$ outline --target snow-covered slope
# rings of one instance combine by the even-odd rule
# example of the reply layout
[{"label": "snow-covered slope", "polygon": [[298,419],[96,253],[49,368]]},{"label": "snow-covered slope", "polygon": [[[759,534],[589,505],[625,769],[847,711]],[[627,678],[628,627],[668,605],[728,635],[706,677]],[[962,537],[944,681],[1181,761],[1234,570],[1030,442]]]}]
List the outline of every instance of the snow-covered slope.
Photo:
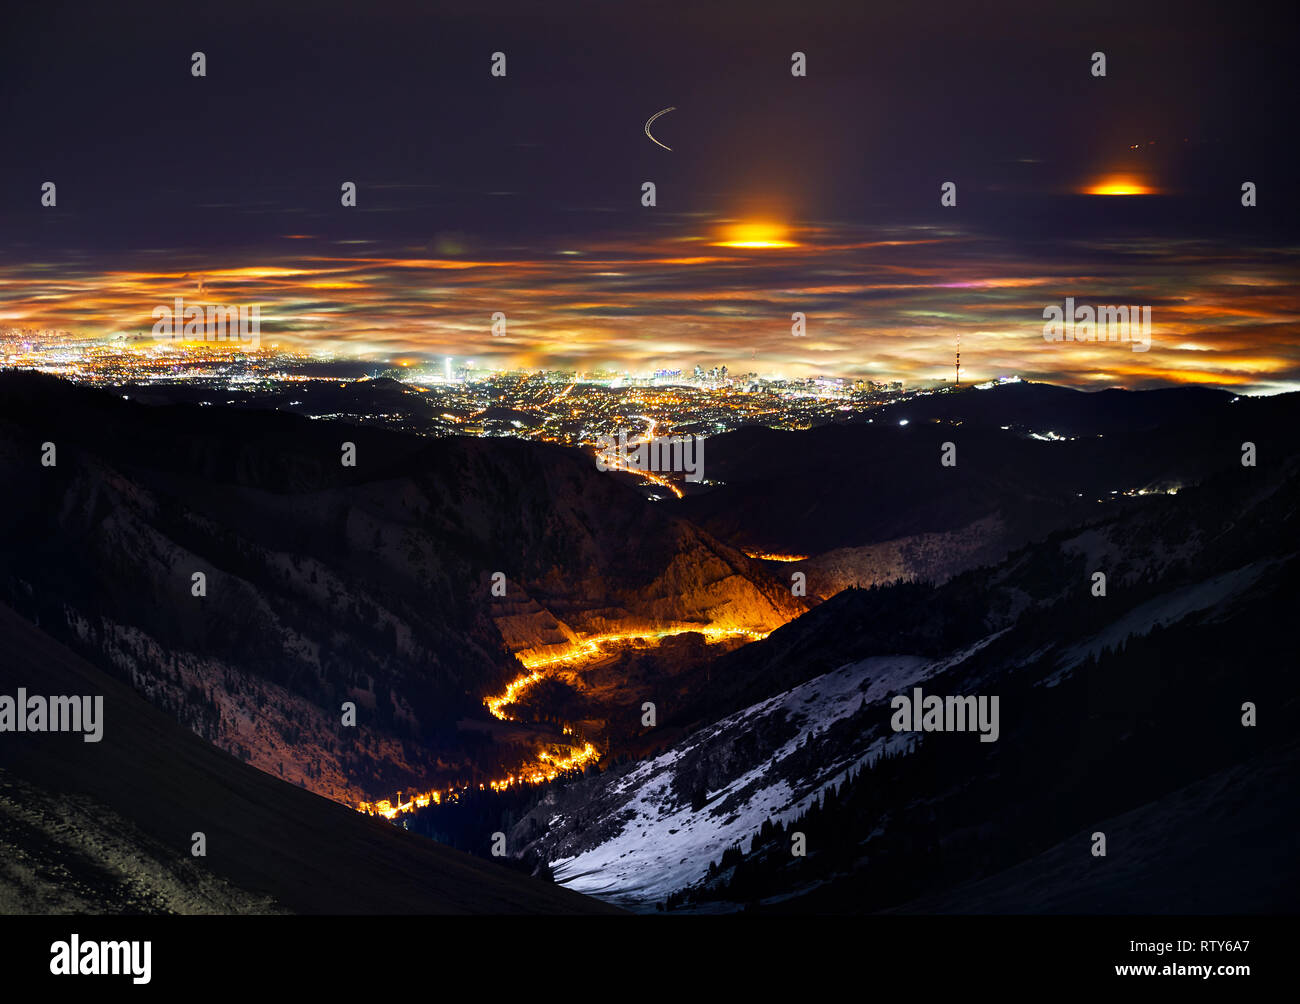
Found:
[{"label": "snow-covered slope", "polygon": [[[1078,827],[1111,818],[1263,750],[1271,733],[1244,730],[1238,719],[1247,698],[1282,714],[1275,607],[1290,600],[1297,573],[1294,476],[1284,469],[1267,490],[1230,481],[1173,496],[1025,548],[993,568],[971,571],[937,588],[903,586],[837,597],[767,640],[718,662],[715,690],[741,682],[758,701],[700,728],[650,759],[552,792],[514,831],[515,841],[547,860],[560,883],[637,910],[669,900],[688,909],[724,909],[809,895],[827,903],[830,881],[893,861],[943,871],[945,881],[1040,855]],[[889,698],[923,684],[925,693],[1002,696],[1000,741],[963,747],[961,737],[896,734],[889,729]],[[834,809],[852,829],[833,864],[786,870],[792,857],[761,832],[766,821],[803,826],[825,807],[824,793],[849,783],[873,792],[846,807],[837,789]],[[917,653],[946,635],[934,627],[945,620],[957,624],[953,652],[938,658]],[[747,857],[742,883],[729,865],[709,870],[732,847]],[[1108,594],[1092,595],[1091,572],[1107,571]],[[907,896],[905,881],[883,896]],[[838,842],[821,833],[822,854]],[[1241,515],[1225,529],[1225,508]],[[1113,777],[1137,761],[1144,769]],[[880,763],[881,754],[908,754]]]},{"label": "snow-covered slope", "polygon": [[[534,814],[545,819],[547,836],[535,847],[550,859],[556,880],[576,891],[601,896],[626,907],[648,909],[675,890],[699,880],[728,847],[745,844],[766,819],[785,820],[798,815],[829,786],[842,782],[848,772],[871,762],[887,748],[903,749],[911,739],[865,724],[863,711],[962,662],[993,638],[940,661],[905,655],[870,658],[841,668],[746,709],[695,733],[663,754],[636,766],[591,799],[569,805],[563,793],[553,793]],[[830,758],[813,757],[808,740],[831,737],[836,754]]]}]

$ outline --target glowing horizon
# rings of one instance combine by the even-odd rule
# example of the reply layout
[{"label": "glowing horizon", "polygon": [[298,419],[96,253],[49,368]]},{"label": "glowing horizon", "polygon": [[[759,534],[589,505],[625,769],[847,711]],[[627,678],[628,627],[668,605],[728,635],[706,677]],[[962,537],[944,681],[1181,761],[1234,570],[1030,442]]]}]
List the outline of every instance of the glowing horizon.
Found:
[{"label": "glowing horizon", "polygon": [[[283,237],[273,250],[197,260],[193,253],[169,252],[172,267],[156,267],[156,253],[114,268],[37,262],[0,267],[0,327],[58,329],[89,337],[152,332],[152,308],[181,296],[191,304],[261,305],[261,343],[345,358],[474,359],[485,370],[649,371],[728,365],[732,372],[776,373],[791,378],[826,375],[918,383],[951,380],[956,338],[962,338],[963,383],[1010,375],[1083,388],[1197,383],[1261,394],[1300,387],[1300,315],[1291,292],[1299,248],[1243,248],[1227,261],[1215,241],[1132,241],[1113,253],[1086,239],[1064,240],[1050,257],[1024,251],[958,228],[922,224],[873,228],[835,224],[683,223],[651,240],[610,237],[531,250],[483,248],[421,257],[419,248],[397,247],[360,253],[343,242],[300,234]],[[1086,302],[1151,304],[1153,346],[1148,354],[1107,343],[1046,344],[1042,338],[1043,309],[1069,295]],[[808,318],[803,338],[791,334],[795,311]],[[504,334],[494,335],[492,317],[500,311],[508,318]]]},{"label": "glowing horizon", "polygon": [[1160,190],[1136,174],[1127,173],[1107,175],[1095,180],[1083,189],[1084,194],[1099,196],[1135,196],[1160,194]]},{"label": "glowing horizon", "polygon": [[790,248],[799,247],[797,243],[788,239],[788,228],[777,224],[762,222],[732,224],[724,229],[723,239],[713,245],[720,247],[743,248]]}]

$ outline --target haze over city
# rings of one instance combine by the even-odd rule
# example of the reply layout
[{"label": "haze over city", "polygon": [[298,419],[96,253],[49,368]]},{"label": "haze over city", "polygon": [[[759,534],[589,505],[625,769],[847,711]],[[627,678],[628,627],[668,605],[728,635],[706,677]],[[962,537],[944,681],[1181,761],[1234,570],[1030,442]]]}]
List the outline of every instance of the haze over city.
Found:
[{"label": "haze over city", "polygon": [[[254,12],[244,31],[200,12],[191,30],[204,41],[207,75],[195,78],[161,22],[103,12],[66,40],[59,63],[10,45],[0,74],[41,100],[17,104],[9,128],[24,152],[0,164],[0,223],[0,328],[65,330],[93,338],[150,331],[152,308],[181,296],[193,302],[260,306],[264,339],[298,350],[397,364],[450,356],[492,369],[690,371],[697,365],[786,377],[830,376],[916,382],[950,380],[958,337],[969,380],[1013,374],[1083,388],[1191,383],[1265,394],[1298,387],[1296,199],[1285,181],[1293,137],[1271,127],[1269,98],[1287,58],[1269,37],[1207,5],[1184,6],[1173,34],[1163,18],[1126,16],[1124,4],[1072,13],[1019,3],[993,22],[963,9],[921,26],[901,7],[832,4],[780,42],[781,7],[719,5],[674,26],[651,18],[631,29],[598,4],[561,23],[513,5],[486,23],[465,7],[431,13],[403,3],[365,20],[306,6]],[[1153,348],[1143,355],[1117,344],[1044,344],[1043,310],[1070,295],[1082,303],[1150,306]],[[1090,73],[1094,17],[1117,17],[1105,77]],[[791,51],[806,53],[806,76],[791,77]],[[57,184],[57,207],[41,205],[41,183]],[[504,76],[491,75],[492,52],[509,55]],[[1258,187],[1258,205],[1242,205],[1242,183]],[[791,334],[794,313],[807,317],[802,336]],[[343,184],[355,185],[355,206],[340,199]]]}]

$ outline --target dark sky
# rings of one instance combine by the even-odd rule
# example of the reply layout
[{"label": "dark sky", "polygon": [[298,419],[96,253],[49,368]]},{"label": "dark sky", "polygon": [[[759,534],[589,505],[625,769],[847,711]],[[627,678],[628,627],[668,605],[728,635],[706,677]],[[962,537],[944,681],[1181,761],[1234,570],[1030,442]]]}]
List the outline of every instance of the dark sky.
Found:
[{"label": "dark sky", "polygon": [[[1165,185],[1196,193],[1245,176],[1277,192],[1294,175],[1294,24],[1227,3],[895,4],[788,2],[777,4],[264,4],[39,6],[18,12],[5,30],[1,63],[8,153],[0,167],[11,240],[31,236],[41,217],[31,192],[45,179],[58,179],[63,205],[79,214],[81,243],[107,246],[183,233],[195,224],[235,241],[306,213],[353,229],[357,223],[334,212],[342,179],[362,185],[362,208],[394,210],[389,219],[366,219],[375,230],[402,233],[439,228],[580,234],[603,223],[596,213],[635,213],[641,180],[654,179],[667,212],[737,212],[755,208],[817,219],[869,221],[931,203],[937,179],[957,181],[971,211],[989,210],[998,191],[1025,196],[1077,183],[1082,175],[1120,160],[1156,170]],[[658,123],[673,154],[647,143],[641,125],[668,104],[679,108]],[[1100,81],[1087,72],[1092,51],[1106,52],[1109,75]],[[197,49],[208,55],[207,79],[191,78],[189,55]],[[789,76],[790,52],[808,53],[808,78]],[[490,53],[507,53],[507,78],[489,76]]]}]

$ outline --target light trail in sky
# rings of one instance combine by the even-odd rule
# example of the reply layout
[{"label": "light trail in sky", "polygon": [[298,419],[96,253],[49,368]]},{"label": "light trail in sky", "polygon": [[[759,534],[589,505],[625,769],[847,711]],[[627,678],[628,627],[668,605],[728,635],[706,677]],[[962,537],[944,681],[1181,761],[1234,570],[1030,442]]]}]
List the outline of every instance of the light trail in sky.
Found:
[{"label": "light trail in sky", "polygon": [[650,132],[650,127],[656,119],[669,112],[675,110],[675,106],[671,106],[656,113],[647,121],[644,128],[646,136],[653,142],[665,149],[671,151],[672,148],[656,139]]}]

